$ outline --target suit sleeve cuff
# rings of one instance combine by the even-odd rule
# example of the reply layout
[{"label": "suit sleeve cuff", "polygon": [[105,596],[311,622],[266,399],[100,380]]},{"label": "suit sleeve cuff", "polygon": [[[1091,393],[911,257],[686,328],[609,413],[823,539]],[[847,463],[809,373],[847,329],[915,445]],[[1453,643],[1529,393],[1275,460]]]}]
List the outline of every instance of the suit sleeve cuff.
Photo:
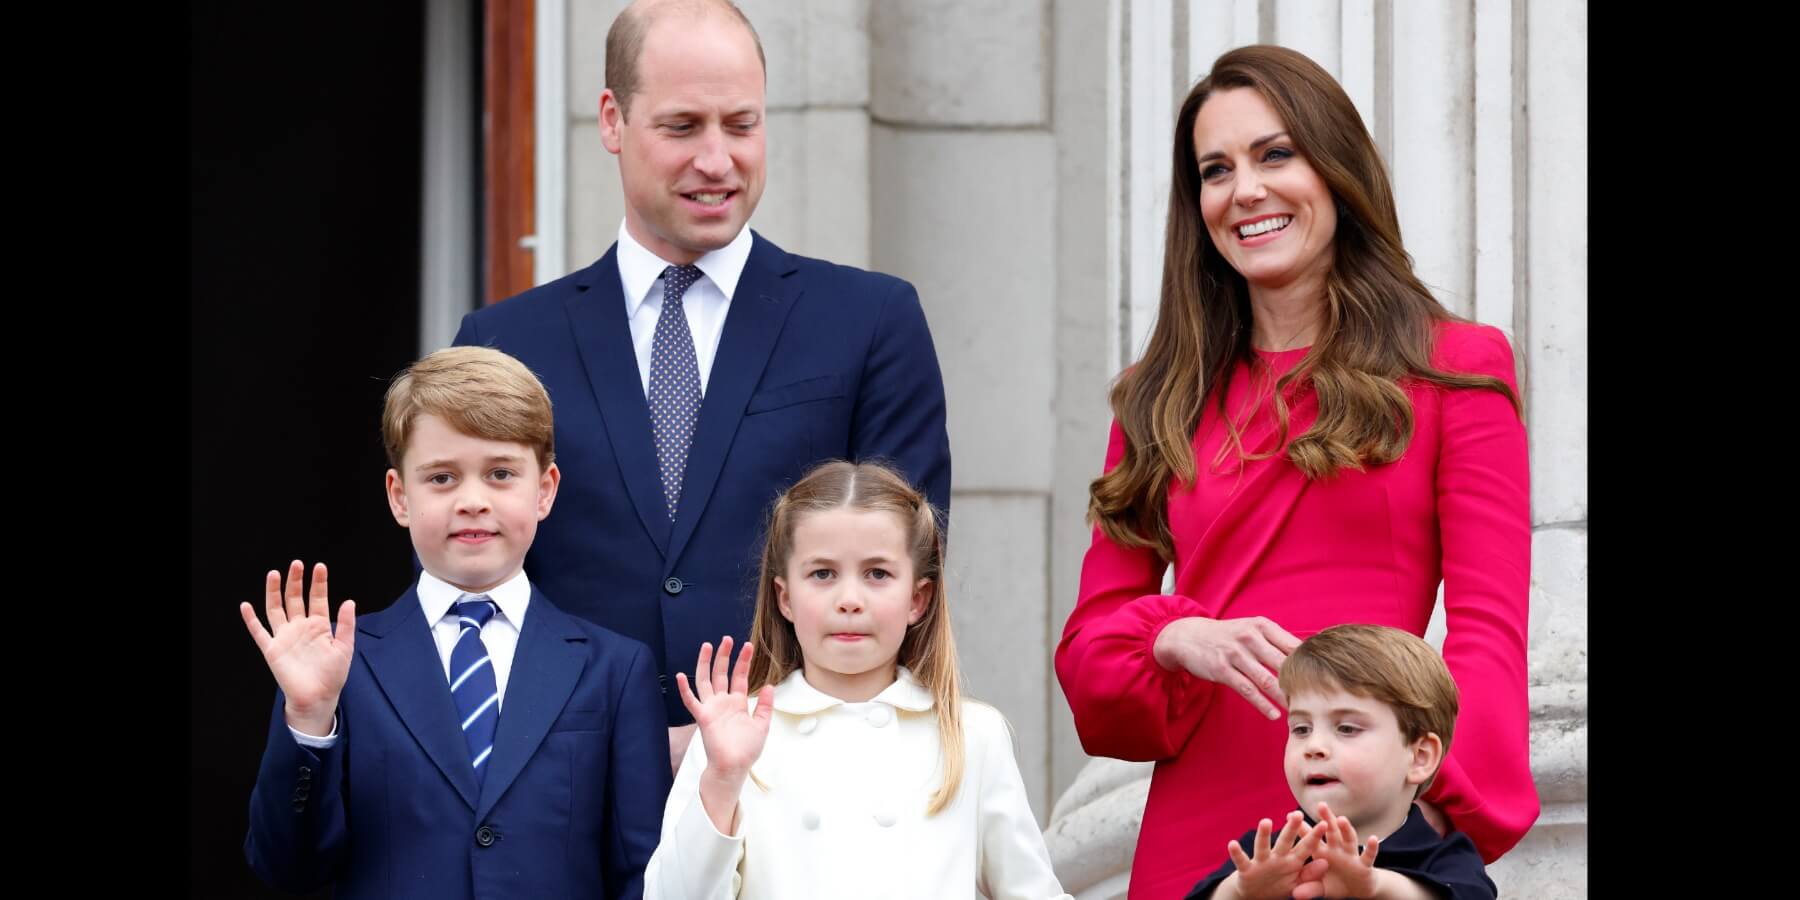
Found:
[{"label": "suit sleeve cuff", "polygon": [[326,735],[321,737],[306,734],[290,726],[287,727],[297,743],[301,746],[317,750],[327,750],[334,746],[338,739],[338,727],[337,718],[334,713],[331,731]]}]

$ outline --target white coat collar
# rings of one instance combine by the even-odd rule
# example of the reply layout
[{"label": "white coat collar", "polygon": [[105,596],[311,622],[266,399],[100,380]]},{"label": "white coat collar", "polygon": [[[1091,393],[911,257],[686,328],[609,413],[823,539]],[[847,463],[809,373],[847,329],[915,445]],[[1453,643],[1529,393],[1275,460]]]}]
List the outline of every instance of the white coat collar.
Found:
[{"label": "white coat collar", "polygon": [[[809,715],[846,702],[821,692],[808,683],[800,670],[793,671],[775,688],[773,708],[781,712],[796,715]],[[897,680],[869,701],[884,703],[899,709],[915,712],[925,712],[933,706],[932,694],[903,666],[897,666]]]}]

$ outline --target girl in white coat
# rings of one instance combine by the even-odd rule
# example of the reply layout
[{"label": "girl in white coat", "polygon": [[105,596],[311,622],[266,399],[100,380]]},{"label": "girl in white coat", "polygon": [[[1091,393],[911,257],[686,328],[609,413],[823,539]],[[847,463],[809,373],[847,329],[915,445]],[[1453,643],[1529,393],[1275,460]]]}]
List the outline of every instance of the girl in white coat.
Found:
[{"label": "girl in white coat", "polygon": [[692,690],[684,674],[675,676],[682,700],[698,724],[701,739],[690,743],[666,805],[661,840],[645,872],[645,897],[654,900],[794,898],[1067,898],[1053,872],[1016,765],[1008,726],[996,709],[960,697],[957,659],[944,590],[942,531],[929,501],[890,468],[837,461],[815,467],[780,498],[771,512],[751,636],[731,668],[731,637],[700,648]]}]

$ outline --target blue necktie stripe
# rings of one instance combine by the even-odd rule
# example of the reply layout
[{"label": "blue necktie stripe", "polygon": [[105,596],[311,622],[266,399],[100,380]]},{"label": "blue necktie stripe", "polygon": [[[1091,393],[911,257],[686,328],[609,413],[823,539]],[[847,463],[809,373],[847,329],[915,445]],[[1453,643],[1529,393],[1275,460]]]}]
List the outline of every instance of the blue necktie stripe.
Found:
[{"label": "blue necktie stripe", "polygon": [[497,692],[488,696],[464,721],[461,726],[463,731],[468,732],[472,724],[476,723],[487,709],[498,700]]},{"label": "blue necktie stripe", "polygon": [[497,613],[497,606],[485,595],[463,594],[454,608],[462,627],[451,653],[450,668],[454,680],[450,682],[450,689],[462,720],[461,726],[478,785],[484,780],[484,763],[491,753],[499,715],[497,679],[487,650],[480,636],[480,629]]},{"label": "blue necktie stripe", "polygon": [[451,684],[451,689],[453,693],[475,672],[478,667],[490,663],[490,659],[484,656],[461,673]]}]

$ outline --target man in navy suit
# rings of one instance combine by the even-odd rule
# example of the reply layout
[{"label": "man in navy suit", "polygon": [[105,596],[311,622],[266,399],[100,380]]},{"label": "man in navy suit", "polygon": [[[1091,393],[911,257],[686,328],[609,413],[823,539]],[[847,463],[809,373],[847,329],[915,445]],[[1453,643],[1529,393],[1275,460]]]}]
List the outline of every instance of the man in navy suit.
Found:
[{"label": "man in navy suit", "polygon": [[898,466],[947,515],[951,474],[942,379],[917,292],[903,280],[788,253],[746,227],[765,181],[765,73],[761,45],[747,19],[731,3],[652,2],[633,3],[609,30],[599,124],[604,145],[617,156],[627,210],[615,244],[594,264],[465,317],[455,343],[495,346],[519,358],[544,380],[555,404],[559,460],[567,477],[557,512],[544,523],[525,568],[565,609],[645,643],[655,652],[670,723],[671,769],[678,763],[694,728],[669,679],[694,663],[701,642],[748,638],[756,565],[768,504],[812,464],[830,458],[885,458]]},{"label": "man in navy suit", "polygon": [[392,514],[408,531],[423,568],[417,584],[388,609],[358,618],[353,600],[342,603],[336,629],[329,622],[326,566],[314,567],[309,605],[302,600],[302,563],[265,577],[266,630],[248,602],[240,610],[279,687],[251,805],[245,856],[264,881],[295,893],[332,885],[338,898],[578,897],[617,900],[641,897],[644,868],[657,843],[669,775],[661,766],[668,730],[650,653],[644,645],[558,610],[522,571],[524,557],[558,492],[550,402],[541,384],[516,360],[489,348],[458,347],[432,353],[397,378],[388,393],[382,427],[390,461],[385,483]]}]

